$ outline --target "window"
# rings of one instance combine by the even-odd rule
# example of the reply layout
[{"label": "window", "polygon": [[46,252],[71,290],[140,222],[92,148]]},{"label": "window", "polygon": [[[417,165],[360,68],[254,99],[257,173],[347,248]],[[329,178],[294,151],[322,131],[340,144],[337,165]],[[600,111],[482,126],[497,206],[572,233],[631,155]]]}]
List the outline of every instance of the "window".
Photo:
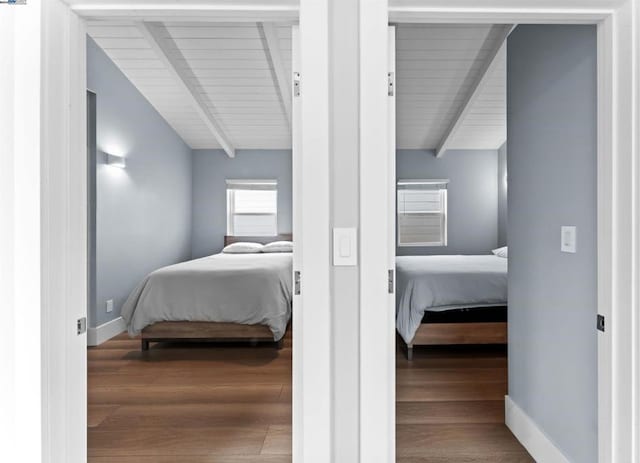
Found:
[{"label": "window", "polygon": [[227,234],[231,236],[277,236],[277,180],[227,180]]},{"label": "window", "polygon": [[447,246],[447,188],[448,180],[402,180],[397,183],[397,220],[398,246]]}]

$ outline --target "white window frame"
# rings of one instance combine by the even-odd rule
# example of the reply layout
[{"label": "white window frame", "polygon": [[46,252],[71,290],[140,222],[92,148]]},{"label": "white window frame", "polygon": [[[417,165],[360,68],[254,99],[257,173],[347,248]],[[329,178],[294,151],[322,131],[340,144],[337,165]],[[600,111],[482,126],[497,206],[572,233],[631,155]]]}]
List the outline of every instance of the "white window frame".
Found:
[{"label": "white window frame", "polygon": [[395,265],[389,243],[395,241],[388,225],[396,216],[390,209],[392,203],[380,195],[380,185],[388,185],[387,196],[394,195],[394,183],[390,174],[395,168],[395,142],[389,120],[393,113],[387,92],[387,73],[391,70],[388,59],[393,50],[387,48],[392,39],[388,31],[389,23],[584,24],[596,24],[598,32],[598,200],[598,312],[607,318],[607,331],[598,333],[598,462],[624,463],[640,461],[640,395],[639,316],[640,236],[638,226],[640,219],[639,127],[640,101],[639,62],[640,8],[630,0],[611,1],[607,0],[582,1],[496,0],[371,0],[360,11],[360,39],[361,49],[360,72],[360,128],[361,152],[367,155],[360,158],[361,246],[369,252],[362,257],[361,280],[361,366],[360,449],[362,462],[395,462],[395,333],[389,328],[393,323],[393,301],[388,297],[382,276]]},{"label": "white window frame", "polygon": [[[226,203],[227,236],[274,236],[278,235],[278,184],[277,180],[266,179],[258,180],[244,180],[226,179],[227,186],[226,191],[227,200]],[[266,215],[273,216],[274,220],[274,230],[270,235],[266,235],[259,233],[240,235],[236,234],[234,217],[241,214],[235,212],[235,193],[240,185],[247,185],[247,189],[252,189],[268,191],[275,191],[276,195],[276,209],[274,213],[267,213],[263,214],[257,213],[246,215]],[[263,185],[273,188],[259,188]]]},{"label": "white window frame", "polygon": [[[304,76],[304,93],[294,105],[299,115],[294,157],[298,159],[294,183],[299,189],[294,195],[294,262],[312,285],[302,285],[304,296],[294,295],[294,311],[304,303],[304,316],[293,316],[293,461],[310,463],[330,461],[332,450],[331,413],[331,346],[329,223],[329,83],[328,79],[329,21],[328,3],[311,0],[212,0],[197,2],[138,0],[129,2],[94,0],[29,0],[26,5],[15,6],[17,38],[9,59],[16,76],[16,99],[21,105],[0,105],[1,120],[14,119],[9,164],[16,174],[15,187],[0,203],[3,227],[12,228],[11,240],[0,243],[1,254],[15,256],[7,268],[12,278],[1,283],[2,290],[11,288],[13,326],[5,336],[10,349],[2,354],[12,359],[8,373],[16,387],[0,397],[0,410],[9,410],[0,423],[12,423],[12,432],[0,436],[7,461],[86,463],[86,334],[76,335],[76,320],[86,316],[86,142],[86,81],[85,18],[183,21],[254,22],[269,21],[294,24],[299,41],[298,72]],[[7,53],[0,53],[3,64]]]},{"label": "white window frame", "polygon": [[[396,214],[397,228],[397,243],[398,247],[446,247],[448,243],[448,188],[449,180],[401,180],[397,182],[396,190],[397,204]],[[401,190],[400,186],[407,186],[411,184],[420,185],[444,185],[444,188],[438,189],[440,196],[440,205],[441,211],[433,214],[441,214],[440,226],[441,230],[441,240],[428,242],[402,242],[401,237],[399,196]],[[411,214],[406,212],[404,214]]]}]

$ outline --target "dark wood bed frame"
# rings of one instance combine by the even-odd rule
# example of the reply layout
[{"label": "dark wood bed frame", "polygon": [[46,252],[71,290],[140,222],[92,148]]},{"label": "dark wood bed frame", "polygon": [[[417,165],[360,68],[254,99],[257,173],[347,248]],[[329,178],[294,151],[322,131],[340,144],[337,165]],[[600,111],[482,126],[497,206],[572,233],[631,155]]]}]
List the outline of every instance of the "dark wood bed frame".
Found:
[{"label": "dark wood bed frame", "polygon": [[455,321],[448,322],[446,312],[439,313],[441,319],[435,322],[422,322],[417,331],[411,343],[405,344],[407,359],[413,360],[413,346],[460,345],[507,344],[507,321],[495,319],[495,310],[506,310],[506,307],[493,307],[494,312],[485,321],[474,319],[465,320],[464,314],[453,317]]},{"label": "dark wood bed frame", "polygon": [[[148,351],[150,342],[184,341],[195,342],[248,342],[252,344],[260,342],[273,342],[273,335],[270,329],[264,325],[248,325],[233,323],[180,321],[158,322],[144,328],[141,333],[141,350]],[[282,234],[268,237],[262,236],[249,237],[224,236],[224,245],[240,242],[254,242],[265,244],[276,241],[292,241],[292,234]],[[276,343],[278,348],[282,348],[282,340]]]}]

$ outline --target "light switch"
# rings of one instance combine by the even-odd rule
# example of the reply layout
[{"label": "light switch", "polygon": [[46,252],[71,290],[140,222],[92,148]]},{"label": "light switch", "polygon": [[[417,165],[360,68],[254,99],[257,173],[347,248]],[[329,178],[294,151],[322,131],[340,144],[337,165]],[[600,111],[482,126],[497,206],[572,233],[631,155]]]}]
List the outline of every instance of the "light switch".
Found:
[{"label": "light switch", "polygon": [[357,266],[357,228],[334,228],[333,233],[333,266]]},{"label": "light switch", "polygon": [[575,226],[561,226],[561,252],[572,253],[576,253],[577,249],[577,231]]},{"label": "light switch", "polygon": [[113,299],[111,299],[106,301],[106,312],[108,313],[112,312],[114,307],[114,303]]}]

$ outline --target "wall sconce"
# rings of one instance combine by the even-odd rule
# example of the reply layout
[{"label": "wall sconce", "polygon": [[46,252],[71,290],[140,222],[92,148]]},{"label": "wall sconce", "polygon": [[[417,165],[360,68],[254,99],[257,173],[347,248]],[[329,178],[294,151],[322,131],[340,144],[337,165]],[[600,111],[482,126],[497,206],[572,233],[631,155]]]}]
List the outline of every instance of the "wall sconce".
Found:
[{"label": "wall sconce", "polygon": [[124,169],[126,166],[126,161],[125,157],[115,155],[107,153],[105,153],[106,157],[106,164],[111,166],[120,168]]}]

